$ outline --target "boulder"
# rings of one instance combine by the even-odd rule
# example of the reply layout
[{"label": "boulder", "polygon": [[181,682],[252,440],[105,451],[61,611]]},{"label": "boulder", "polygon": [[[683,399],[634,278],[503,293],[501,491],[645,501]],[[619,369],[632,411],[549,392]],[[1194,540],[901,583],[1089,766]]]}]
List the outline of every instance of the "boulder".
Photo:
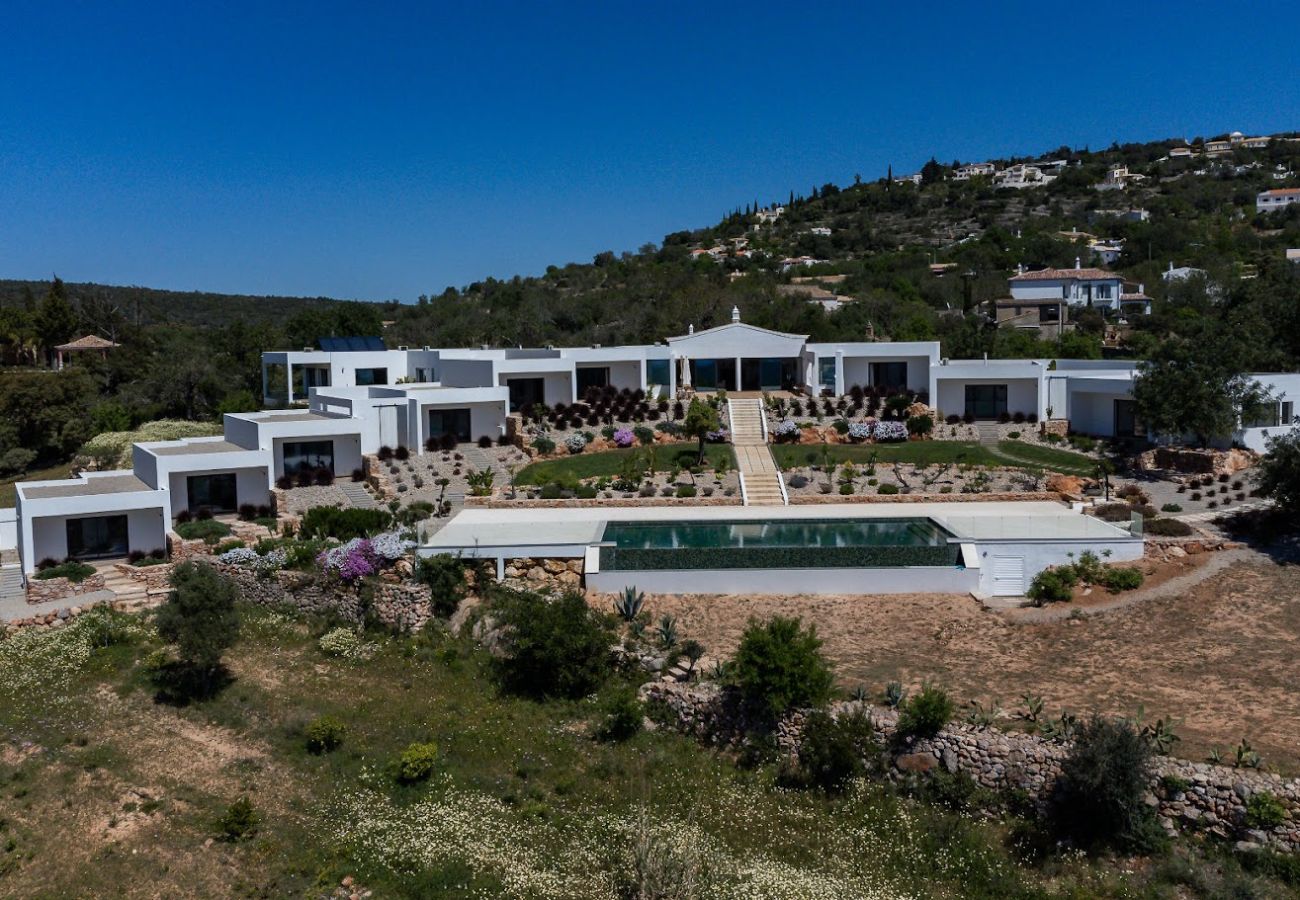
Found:
[{"label": "boulder", "polygon": [[938,766],[939,761],[932,753],[924,752],[917,752],[900,755],[895,759],[894,764],[900,771],[918,774],[930,772]]}]

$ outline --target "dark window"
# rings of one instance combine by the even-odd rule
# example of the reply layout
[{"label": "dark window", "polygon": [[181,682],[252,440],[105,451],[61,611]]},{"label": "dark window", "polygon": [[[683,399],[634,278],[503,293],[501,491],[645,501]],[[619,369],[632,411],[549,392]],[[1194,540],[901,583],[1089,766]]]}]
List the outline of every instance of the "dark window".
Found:
[{"label": "dark window", "polygon": [[671,361],[666,359],[655,359],[646,361],[646,376],[648,384],[661,386],[666,389],[669,384],[671,375]]},{"label": "dark window", "polygon": [[237,481],[235,473],[189,476],[187,479],[188,507],[192,512],[206,507],[214,512],[230,512],[237,508]]},{"label": "dark window", "polygon": [[453,434],[459,442],[468,442],[472,440],[471,431],[471,414],[469,408],[457,408],[453,409],[429,409],[429,438],[440,438],[447,434]]},{"label": "dark window", "polygon": [[692,386],[698,390],[715,390],[718,385],[718,366],[715,360],[707,359],[691,360],[692,380]]},{"label": "dark window", "polygon": [[580,395],[590,388],[602,388],[609,384],[610,371],[608,367],[578,367],[576,371],[576,382],[578,391]]},{"label": "dark window", "polygon": [[1060,309],[1058,305],[1047,305],[1039,307],[1039,321],[1045,323],[1051,323],[1058,322],[1060,318]]},{"label": "dark window", "polygon": [[386,385],[388,382],[388,376],[387,367],[382,368],[368,368],[356,370],[356,384],[359,386]]},{"label": "dark window", "polygon": [[544,378],[509,378],[507,382],[509,394],[509,408],[511,412],[531,411],[533,407],[544,402]]},{"label": "dark window", "polygon": [[819,384],[823,387],[834,389],[836,384],[836,358],[819,358],[818,365],[818,378]]},{"label": "dark window", "polygon": [[285,472],[293,472],[302,469],[314,469],[324,467],[334,472],[334,450],[333,441],[287,442],[283,444],[283,460]]},{"label": "dark window", "polygon": [[871,366],[871,379],[874,386],[903,388],[907,386],[907,362],[873,362]]},{"label": "dark window", "polygon": [[129,553],[128,520],[126,515],[75,518],[65,520],[68,556],[75,559],[90,559],[125,556]]},{"label": "dark window", "polygon": [[1008,387],[1004,384],[998,385],[965,385],[965,412],[972,415],[978,419],[986,419],[995,418],[1008,411],[1007,402]]},{"label": "dark window", "polygon": [[1140,431],[1136,414],[1136,405],[1134,400],[1118,399],[1114,401],[1114,432],[1116,437],[1125,438],[1135,437]]}]

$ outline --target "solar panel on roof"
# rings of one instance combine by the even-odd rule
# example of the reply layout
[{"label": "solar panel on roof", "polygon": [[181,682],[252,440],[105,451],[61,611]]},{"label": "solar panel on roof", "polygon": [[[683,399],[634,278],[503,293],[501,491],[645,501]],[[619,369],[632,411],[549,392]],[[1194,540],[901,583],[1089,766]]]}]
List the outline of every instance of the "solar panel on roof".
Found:
[{"label": "solar panel on roof", "polygon": [[317,338],[317,344],[322,351],[333,352],[362,351],[385,351],[386,347],[381,337],[375,336],[348,336],[346,337],[321,337]]}]

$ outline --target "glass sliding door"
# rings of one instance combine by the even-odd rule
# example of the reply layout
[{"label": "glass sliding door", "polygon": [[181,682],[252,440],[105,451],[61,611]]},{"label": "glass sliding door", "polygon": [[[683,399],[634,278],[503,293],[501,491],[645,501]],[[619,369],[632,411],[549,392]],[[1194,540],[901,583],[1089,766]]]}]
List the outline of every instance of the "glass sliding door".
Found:
[{"label": "glass sliding door", "polygon": [[610,381],[610,367],[577,367],[576,372],[576,383],[580,398],[586,390],[592,388],[602,388],[608,385]]},{"label": "glass sliding door", "polygon": [[903,361],[895,361],[891,362],[871,362],[871,381],[873,386],[893,388],[907,388],[907,363]]},{"label": "glass sliding door", "polygon": [[429,438],[439,439],[449,434],[454,436],[458,442],[464,443],[472,440],[471,431],[471,414],[469,408],[457,408],[453,409],[429,409]]},{"label": "glass sliding door", "polygon": [[544,403],[544,378],[507,378],[507,383],[509,398],[509,412],[521,412],[530,413],[534,406]]},{"label": "glass sliding door", "polygon": [[235,472],[209,475],[196,475],[187,477],[188,509],[193,512],[206,508],[213,512],[233,512],[237,507],[237,480]]},{"label": "glass sliding door", "polygon": [[127,556],[129,552],[128,519],[126,515],[71,518],[66,520],[67,555],[74,559],[95,559]]},{"label": "glass sliding door", "polygon": [[995,419],[1008,411],[1007,404],[1008,385],[1002,384],[996,385],[965,385],[965,412],[977,419]]},{"label": "glass sliding door", "polygon": [[335,473],[333,440],[324,441],[290,442],[283,443],[283,465],[286,473],[323,468]]}]

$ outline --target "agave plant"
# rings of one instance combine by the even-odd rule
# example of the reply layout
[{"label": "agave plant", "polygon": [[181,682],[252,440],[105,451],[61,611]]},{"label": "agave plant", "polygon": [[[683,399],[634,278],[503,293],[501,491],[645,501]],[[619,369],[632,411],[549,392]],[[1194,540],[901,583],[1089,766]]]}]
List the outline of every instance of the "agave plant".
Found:
[{"label": "agave plant", "polygon": [[898,709],[906,699],[907,693],[901,682],[895,681],[891,681],[885,686],[883,698],[887,706],[892,709]]},{"label": "agave plant", "polygon": [[1162,718],[1157,720],[1154,724],[1143,726],[1141,732],[1142,736],[1159,755],[1169,755],[1175,743],[1182,739],[1175,732],[1175,723],[1171,720]]},{"label": "agave plant", "polygon": [[1078,726],[1077,717],[1063,710],[1059,718],[1046,721],[1039,726],[1039,730],[1042,736],[1047,739],[1061,742],[1072,739],[1077,732]]},{"label": "agave plant", "polygon": [[1002,711],[995,699],[990,699],[986,704],[976,700],[970,700],[967,705],[968,709],[967,718],[968,723],[980,728],[987,728],[993,726],[1001,715]]},{"label": "agave plant", "polygon": [[1042,697],[1028,694],[1024,694],[1021,698],[1025,706],[1024,710],[1018,713],[1018,716],[1025,721],[1035,725],[1039,722],[1043,712],[1044,704]]},{"label": "agave plant", "polygon": [[644,593],[638,592],[635,586],[626,586],[621,595],[616,596],[613,602],[616,613],[627,622],[635,620],[644,606]]},{"label": "agave plant", "polygon": [[1255,751],[1244,736],[1235,751],[1234,767],[1241,768],[1259,769],[1263,767],[1263,760],[1259,753]]},{"label": "agave plant", "polygon": [[857,685],[850,694],[850,699],[855,702],[864,703],[869,702],[869,696],[867,688],[863,685]]},{"label": "agave plant", "polygon": [[673,648],[677,645],[679,637],[675,619],[670,615],[665,614],[660,620],[656,630],[656,635],[659,643],[662,648],[667,649]]}]

